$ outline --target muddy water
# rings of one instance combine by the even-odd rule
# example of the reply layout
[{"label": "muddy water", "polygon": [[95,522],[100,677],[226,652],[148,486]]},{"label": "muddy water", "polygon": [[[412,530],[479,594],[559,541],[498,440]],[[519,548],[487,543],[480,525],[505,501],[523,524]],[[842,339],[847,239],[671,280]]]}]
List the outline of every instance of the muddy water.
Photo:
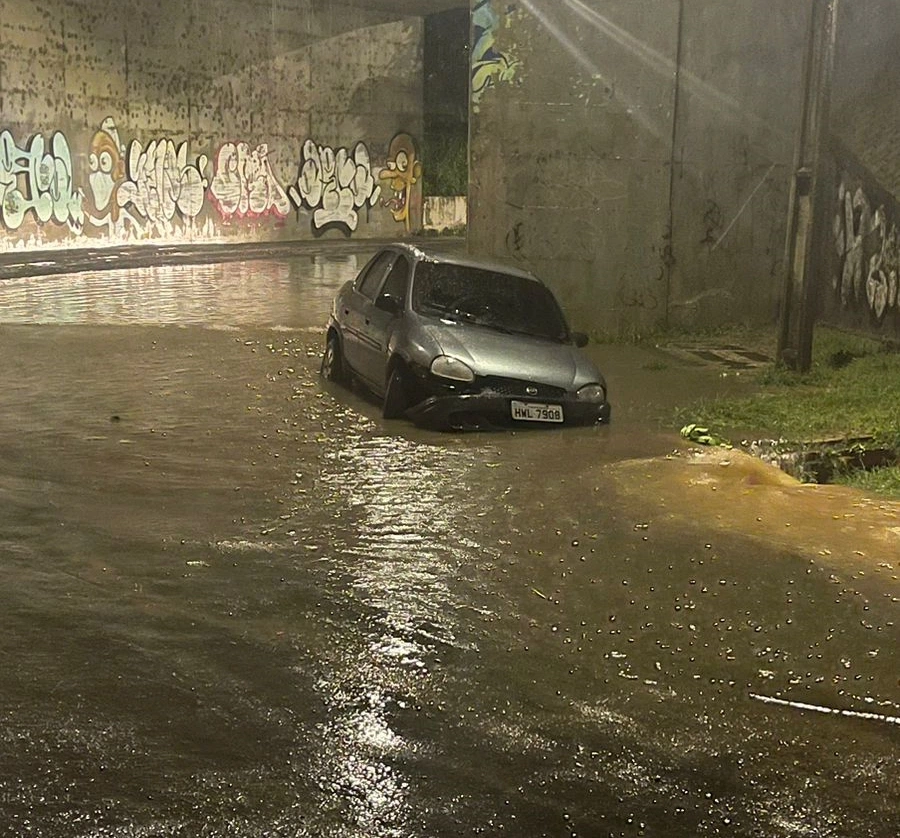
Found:
[{"label": "muddy water", "polygon": [[[656,420],[689,390],[746,385],[631,348],[596,348],[618,396],[613,427],[544,433],[441,435],[385,421],[364,394],[323,386],[317,375],[323,317],[334,289],[366,256],[339,255],[275,262],[80,275],[1,286],[0,586],[0,835],[378,836],[543,835],[896,836],[899,819],[900,691],[897,662],[897,567],[889,552],[854,554],[828,527],[848,528],[833,507],[795,506],[777,480],[768,496],[751,467],[666,458],[679,441]],[[887,539],[893,508],[873,511],[873,532]],[[818,515],[822,525],[787,538],[782,531]],[[756,518],[779,523],[777,539]]]}]

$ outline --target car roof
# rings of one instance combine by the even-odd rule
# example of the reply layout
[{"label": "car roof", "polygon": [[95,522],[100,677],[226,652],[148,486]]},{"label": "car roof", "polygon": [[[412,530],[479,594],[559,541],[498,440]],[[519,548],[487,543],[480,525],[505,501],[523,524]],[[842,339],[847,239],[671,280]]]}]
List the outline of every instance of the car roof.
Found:
[{"label": "car roof", "polygon": [[406,253],[413,261],[426,261],[438,263],[457,265],[496,272],[528,279],[544,284],[539,278],[532,273],[524,269],[510,265],[499,260],[451,252],[438,247],[402,242],[396,242],[389,245],[390,248]]}]

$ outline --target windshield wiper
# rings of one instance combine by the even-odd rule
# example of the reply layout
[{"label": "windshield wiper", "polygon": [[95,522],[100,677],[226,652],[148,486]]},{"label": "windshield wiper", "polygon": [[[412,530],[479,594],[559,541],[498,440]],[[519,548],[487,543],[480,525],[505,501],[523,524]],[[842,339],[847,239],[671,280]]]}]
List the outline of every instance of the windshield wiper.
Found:
[{"label": "windshield wiper", "polygon": [[418,307],[421,312],[439,316],[440,318],[450,322],[459,323],[466,323],[484,325],[476,315],[464,310],[451,306],[443,306],[432,303],[423,303]]},{"label": "windshield wiper", "polygon": [[512,327],[496,321],[482,320],[478,324],[505,334],[512,335],[518,335],[545,340],[550,340],[556,342],[560,342],[557,336],[549,335],[543,332],[538,332],[531,330]]},{"label": "windshield wiper", "polygon": [[509,335],[518,334],[523,334],[523,333],[496,322],[487,320],[476,320],[477,324],[498,332]]},{"label": "windshield wiper", "polygon": [[421,313],[433,314],[434,315],[445,316],[454,314],[454,312],[445,306],[443,306],[429,302],[424,302],[419,304],[418,309]]}]

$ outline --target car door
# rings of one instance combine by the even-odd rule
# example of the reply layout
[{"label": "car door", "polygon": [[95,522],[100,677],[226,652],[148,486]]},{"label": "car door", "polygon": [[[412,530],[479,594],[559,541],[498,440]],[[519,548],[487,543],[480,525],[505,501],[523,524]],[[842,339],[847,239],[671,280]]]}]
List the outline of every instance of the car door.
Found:
[{"label": "car door", "polygon": [[361,346],[365,338],[364,330],[366,314],[394,261],[395,253],[390,250],[383,250],[374,256],[360,273],[349,292],[340,300],[340,308],[337,314],[341,324],[344,358],[353,371],[364,376],[363,367],[364,352]]},{"label": "car door", "polygon": [[[360,340],[361,373],[379,393],[385,384],[389,340],[401,317],[406,305],[411,271],[410,259],[405,255],[398,253],[376,294],[375,298],[370,301],[366,299]],[[393,303],[390,311],[381,307],[376,302],[378,298],[385,295],[391,296]]]}]

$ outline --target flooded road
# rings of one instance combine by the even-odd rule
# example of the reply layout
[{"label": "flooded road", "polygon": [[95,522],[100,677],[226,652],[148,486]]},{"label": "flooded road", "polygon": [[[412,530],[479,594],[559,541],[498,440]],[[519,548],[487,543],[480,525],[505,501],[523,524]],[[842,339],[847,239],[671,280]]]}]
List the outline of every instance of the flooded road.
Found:
[{"label": "flooded road", "polygon": [[727,451],[700,459],[671,453],[682,442],[657,419],[693,391],[749,386],[635,347],[591,347],[611,384],[615,424],[601,429],[458,435],[432,433],[387,420],[364,394],[324,385],[318,374],[324,319],[335,290],[370,254],[336,249],[278,260],[0,281],[0,576],[0,836],[302,836],[312,838],[421,838],[468,835],[565,836],[865,836],[895,838],[900,832],[900,668],[898,664],[898,509],[854,496],[810,494]]}]

